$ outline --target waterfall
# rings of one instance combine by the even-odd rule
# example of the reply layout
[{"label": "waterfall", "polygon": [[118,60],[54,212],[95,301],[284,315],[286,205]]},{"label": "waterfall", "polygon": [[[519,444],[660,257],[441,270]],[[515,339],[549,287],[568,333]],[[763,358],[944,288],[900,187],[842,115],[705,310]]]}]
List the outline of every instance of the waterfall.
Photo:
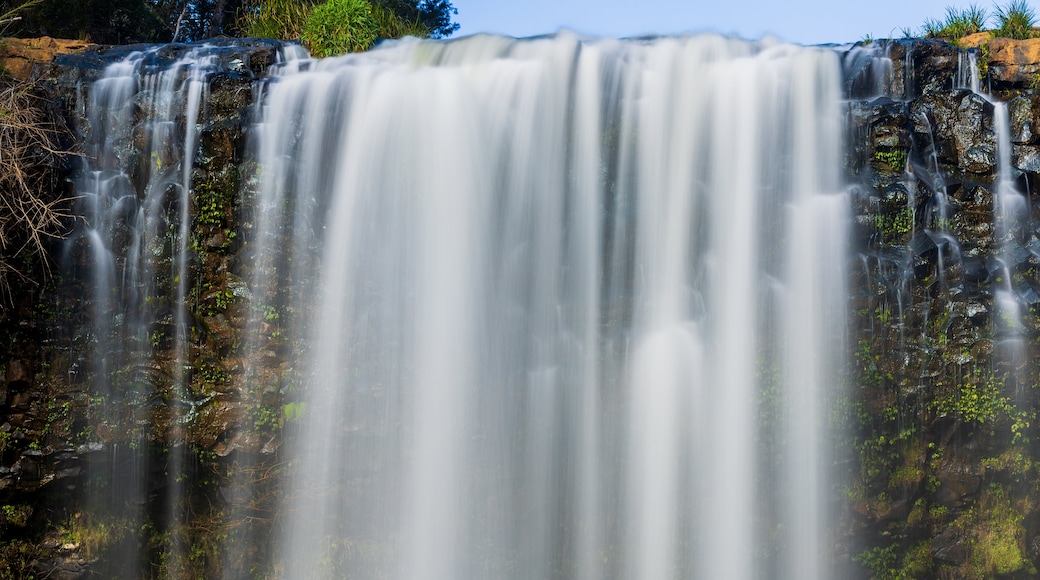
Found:
[{"label": "waterfall", "polygon": [[[216,58],[202,47],[188,50],[170,66],[156,69],[147,65],[160,48],[131,52],[125,59],[108,67],[88,89],[83,163],[77,184],[84,223],[69,245],[70,250],[87,245],[93,274],[93,332],[97,377],[91,388],[92,413],[97,437],[105,440],[104,430],[130,429],[128,440],[113,444],[113,457],[102,461],[96,476],[107,483],[92,492],[91,501],[140,523],[147,495],[145,471],[160,469],[169,476],[163,519],[172,524],[183,520],[179,502],[183,455],[183,427],[182,402],[186,400],[188,342],[187,283],[189,276],[188,235],[192,163],[198,140],[197,120],[209,86],[204,75],[216,67]],[[160,435],[160,440],[170,446],[166,466],[149,466],[139,449],[149,445],[148,425],[154,424],[150,401],[169,400],[168,432]],[[150,361],[162,343],[171,346],[173,374],[162,376]],[[136,570],[138,551],[131,548],[121,555],[126,571]],[[135,142],[139,150],[136,164],[126,154]],[[134,409],[132,417],[120,416],[114,409]],[[173,557],[179,557],[184,548],[175,546]],[[142,113],[147,120],[138,125],[136,116]]]},{"label": "waterfall", "polygon": [[286,577],[447,578],[828,578],[829,404],[839,395],[844,337],[846,202],[840,183],[841,70],[835,51],[711,36],[616,41],[583,39],[564,33],[525,41],[481,35],[447,43],[400,41],[367,53],[295,66],[269,85],[257,134],[257,158],[263,173],[254,256],[263,265],[252,285],[279,288],[298,318],[307,415],[297,435],[282,547]]},{"label": "waterfall", "polygon": [[[241,393],[205,393],[196,342],[208,324],[230,324],[222,315],[201,313],[198,174],[209,76],[222,62],[211,45],[135,51],[82,90],[84,158],[77,185],[84,221],[69,245],[69,264],[87,263],[92,313],[94,440],[111,443],[114,457],[97,461],[96,510],[124,513],[130,530],[169,536],[162,573],[176,575],[190,554],[177,526],[186,516],[181,484],[191,468],[186,448],[197,410],[220,395],[255,424],[244,400],[272,390],[303,419],[285,424],[285,487],[273,540],[246,528],[228,531],[224,577],[246,577],[255,572],[235,568],[251,547],[270,541],[276,575],[291,578],[563,578],[588,579],[755,578],[826,579],[834,576],[829,534],[835,524],[831,414],[844,386],[848,203],[842,181],[842,55],[836,50],[707,35],[623,40],[587,39],[567,33],[525,40],[480,35],[449,42],[401,40],[368,52],[319,61],[295,55],[258,84],[249,156],[256,173],[243,175],[248,237],[228,267],[245,321],[231,352]],[[248,502],[233,501],[251,481],[242,475],[221,492],[233,520],[251,518]],[[128,540],[116,570],[132,576],[146,557],[143,539]],[[225,451],[248,447],[229,434]]]}]

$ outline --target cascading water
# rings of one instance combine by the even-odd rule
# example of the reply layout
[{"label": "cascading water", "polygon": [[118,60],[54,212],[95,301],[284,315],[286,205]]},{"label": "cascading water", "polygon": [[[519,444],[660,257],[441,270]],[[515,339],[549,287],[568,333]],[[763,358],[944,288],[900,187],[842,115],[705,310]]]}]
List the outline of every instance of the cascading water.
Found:
[{"label": "cascading water", "polygon": [[[138,449],[148,445],[149,402],[159,398],[170,400],[172,432],[163,437],[170,441],[182,440],[180,402],[186,400],[185,387],[188,340],[188,323],[185,302],[189,272],[188,237],[192,160],[198,139],[196,122],[208,86],[204,74],[215,65],[215,59],[202,48],[190,51],[171,66],[149,71],[148,61],[159,49],[131,53],[125,60],[107,67],[102,78],[90,86],[85,125],[80,131],[86,135],[84,163],[77,185],[83,209],[84,227],[72,240],[70,249],[86,245],[92,257],[97,378],[91,389],[97,431],[135,426],[122,455],[115,444],[116,458],[103,462],[112,473],[103,475],[110,484],[96,501],[135,520],[140,518],[147,493],[142,472],[160,468],[169,475],[165,522],[181,522],[179,503],[183,447],[173,443],[165,466],[148,466]],[[156,376],[150,363],[153,351],[163,341],[172,345],[172,376]],[[135,417],[112,416],[108,408],[138,408]],[[136,550],[127,550],[124,565],[128,571],[136,568]],[[132,164],[126,152],[137,142],[142,163]],[[148,122],[137,126],[134,117],[143,111]],[[113,401],[130,402],[129,406],[109,406]]]},{"label": "cascading water", "polygon": [[1027,261],[1015,253],[1029,254],[1020,241],[1025,238],[1023,227],[1028,223],[1029,203],[1025,196],[1016,189],[1012,173],[1010,124],[1007,103],[995,102],[994,107],[994,129],[997,139],[997,165],[998,177],[994,199],[994,225],[1001,247],[997,277],[999,289],[995,291],[994,304],[997,315],[996,321],[996,331],[1002,359],[1010,363],[1011,372],[1009,376],[1017,401],[1023,397],[1024,387],[1028,380],[1020,372],[1025,356],[1026,329],[1023,320],[1022,304],[1032,302],[1019,296],[1019,292],[1031,290],[1027,283],[1015,283],[1015,277],[1019,272],[1019,265]]},{"label": "cascading water", "polygon": [[480,35],[450,43],[402,42],[364,54],[317,62],[271,83],[258,133],[262,216],[257,225],[258,284],[289,288],[308,268],[271,257],[286,251],[305,264],[320,264],[317,283],[291,305],[303,321],[295,333],[306,340],[307,419],[299,435],[282,552],[287,577],[498,578],[827,578],[828,402],[839,387],[843,334],[846,201],[840,190],[840,65],[834,51],[705,36],[634,41],[585,40],[565,35],[521,41]]}]

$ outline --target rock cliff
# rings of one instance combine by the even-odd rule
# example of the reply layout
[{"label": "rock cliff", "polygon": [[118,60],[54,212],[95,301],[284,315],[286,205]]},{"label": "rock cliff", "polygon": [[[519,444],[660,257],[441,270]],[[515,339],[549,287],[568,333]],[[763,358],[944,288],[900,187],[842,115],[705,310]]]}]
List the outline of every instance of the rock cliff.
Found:
[{"label": "rock cliff", "polygon": [[[846,429],[835,464],[842,475],[832,501],[842,520],[834,544],[834,561],[847,577],[1034,577],[1040,564],[1040,214],[1033,191],[1040,183],[1039,41],[993,40],[985,48],[966,51],[934,40],[881,41],[851,50],[845,60],[847,78],[845,174],[854,209],[854,255],[849,264],[849,376],[853,395],[838,402],[831,419]],[[255,97],[254,85],[274,60],[278,45],[264,41],[223,41],[220,72],[208,77],[210,96],[201,126],[199,151],[193,171],[191,376],[189,393],[176,393],[156,387],[134,401],[100,400],[89,388],[95,342],[83,325],[93,305],[84,282],[84,243],[54,244],[54,273],[41,287],[19,291],[0,321],[5,379],[0,391],[0,577],[80,578],[92,574],[135,575],[148,564],[164,563],[170,573],[216,577],[251,562],[259,576],[269,571],[271,555],[250,552],[250,538],[270,533],[284,466],[280,451],[284,431],[299,417],[283,330],[287,313],[265,315],[258,360],[244,360],[239,348],[246,319],[243,252],[255,217],[250,200],[257,170],[246,148]],[[81,129],[86,126],[79,100],[106,65],[134,48],[114,47],[43,59],[30,74],[58,117]],[[84,490],[104,487],[112,474],[135,469],[149,493],[143,521],[91,516]],[[122,369],[136,380],[160,386],[174,373],[170,323],[159,321],[153,330],[152,363]],[[170,497],[167,470],[174,459],[187,463],[181,506],[191,517],[172,535],[157,528]],[[174,44],[151,56],[154,68],[177,57],[186,47]],[[114,563],[105,556],[128,546],[140,562]],[[146,464],[133,464],[128,447],[147,444]],[[190,409],[191,420],[182,427],[174,419],[171,407]],[[122,405],[126,420],[97,420]],[[175,544],[185,556],[173,566],[167,560]],[[229,561],[229,543],[239,543],[238,561]]]}]

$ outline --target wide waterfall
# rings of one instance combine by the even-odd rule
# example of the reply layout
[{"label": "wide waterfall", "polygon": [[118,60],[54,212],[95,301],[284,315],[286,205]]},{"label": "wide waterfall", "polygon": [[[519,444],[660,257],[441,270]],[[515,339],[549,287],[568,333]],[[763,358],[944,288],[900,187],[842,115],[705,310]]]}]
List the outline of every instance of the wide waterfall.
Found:
[{"label": "wide waterfall", "polygon": [[[320,247],[316,285],[299,294],[298,312],[311,312],[297,333],[307,342],[308,420],[299,436],[283,546],[287,577],[453,578],[827,578],[828,475],[828,403],[839,389],[843,331],[846,204],[839,181],[841,129],[838,57],[832,51],[706,36],[625,41],[589,40],[563,35],[520,41],[481,35],[450,43],[402,42],[365,54],[317,62],[276,79],[266,94],[259,142],[264,211],[293,208],[294,216],[264,218],[258,255]],[[303,278],[289,260],[282,271],[260,270],[289,284]]]},{"label": "wide waterfall", "polygon": [[[844,388],[848,203],[842,180],[842,71],[838,51],[709,35],[623,40],[587,39],[567,33],[525,40],[480,35],[450,42],[403,40],[339,59],[292,61],[258,84],[251,154],[249,229],[232,293],[208,299],[246,303],[242,338],[235,343],[236,374],[259,377],[277,318],[284,387],[298,398],[283,453],[290,472],[271,541],[276,576],[289,578],[506,579],[832,578],[835,489],[832,411]],[[191,188],[208,62],[204,48],[164,72],[142,72],[142,54],[112,66],[90,89],[86,130],[92,148],[79,182],[93,261],[97,392],[110,399],[183,401],[191,378],[200,376],[190,343],[199,333],[185,303],[200,303],[206,289],[192,277]],[[175,499],[187,468],[175,439],[214,396],[177,405],[168,430],[166,526],[175,526],[186,508]],[[155,502],[137,466],[110,479],[117,501]],[[146,107],[155,121],[148,135],[131,135],[126,115]],[[172,376],[156,377],[147,357],[160,351],[176,358]],[[146,143],[132,164],[123,153],[134,143]],[[246,569],[224,569],[225,577],[252,577]],[[141,549],[127,548],[128,570]],[[174,539],[174,559],[188,557]]]}]

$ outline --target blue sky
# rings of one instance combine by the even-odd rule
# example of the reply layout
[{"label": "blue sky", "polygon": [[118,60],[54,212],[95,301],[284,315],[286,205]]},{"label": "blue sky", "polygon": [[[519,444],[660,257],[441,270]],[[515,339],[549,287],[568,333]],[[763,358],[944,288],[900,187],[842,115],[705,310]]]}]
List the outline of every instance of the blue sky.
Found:
[{"label": "blue sky", "polygon": [[[902,37],[901,28],[908,27],[916,32],[927,18],[943,18],[946,6],[967,7],[971,2],[954,0],[613,0],[452,0],[458,11],[456,19],[462,26],[455,36],[491,32],[521,37],[553,32],[564,27],[589,35],[623,37],[650,33],[667,34],[710,30],[755,39],[771,32],[786,41],[804,44],[859,41],[869,34],[875,38]],[[1030,4],[1040,13],[1040,0],[1030,0]],[[993,11],[991,3],[977,1],[978,5]]]}]

